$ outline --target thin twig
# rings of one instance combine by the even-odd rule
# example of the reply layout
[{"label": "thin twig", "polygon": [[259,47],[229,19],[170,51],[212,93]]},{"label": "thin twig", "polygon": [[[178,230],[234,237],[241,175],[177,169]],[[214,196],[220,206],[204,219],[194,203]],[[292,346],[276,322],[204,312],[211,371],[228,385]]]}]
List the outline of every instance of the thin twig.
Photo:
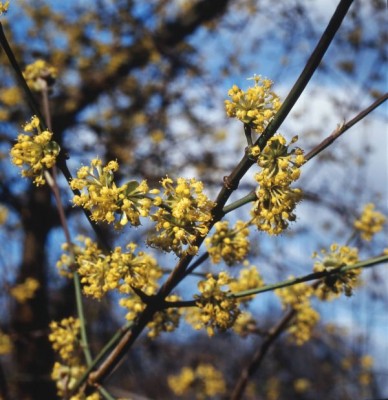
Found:
[{"label": "thin twig", "polygon": [[[264,148],[267,142],[275,133],[289,113],[311,78],[313,74],[318,67],[325,53],[336,34],[353,0],[341,0],[328,25],[302,72],[274,119],[269,125],[254,145],[259,145],[260,149]],[[90,379],[91,383],[95,383],[102,382],[113,370],[127,352],[157,311],[158,311],[157,302],[148,305],[140,316],[132,331],[123,337],[114,351],[101,365],[97,371],[90,375]],[[216,202],[216,206],[213,212],[213,220],[208,229],[224,216],[223,209],[232,192],[237,188],[238,184],[241,179],[254,163],[246,154],[237,166],[227,178],[228,184],[223,187],[217,197]],[[157,296],[162,304],[164,300],[185,276],[185,271],[194,256],[188,254],[182,257],[165,283],[158,292]],[[200,246],[205,239],[199,235],[194,242],[194,246]]]},{"label": "thin twig", "polygon": [[[0,21],[0,40],[1,46],[4,50],[15,74],[17,80],[22,88],[28,105],[33,115],[36,115],[39,119],[43,130],[49,129],[48,128],[45,117],[43,117],[38,104],[25,79],[14,54],[5,35],[2,25]],[[83,209],[85,215],[96,235],[103,249],[107,251],[111,248],[100,227],[92,220],[90,211]],[[72,179],[72,176],[66,163],[67,155],[61,150],[57,158],[57,165],[69,184]],[[57,132],[53,132],[53,139],[59,143],[60,141]],[[80,195],[79,190],[72,190],[75,195]],[[43,98],[44,103],[47,99]],[[49,117],[47,120],[50,121]]]},{"label": "thin twig", "polygon": [[268,335],[256,352],[252,358],[250,362],[241,372],[238,380],[233,390],[231,395],[230,400],[240,400],[244,392],[249,379],[258,368],[269,350],[271,346],[276,340],[283,332],[286,328],[294,316],[296,312],[293,308],[287,312],[281,320],[270,330]]},{"label": "thin twig", "polygon": [[[341,0],[330,21],[299,77],[274,118],[254,144],[259,146],[262,151],[267,142],[276,132],[286,118],[300,96],[320,63],[348,11],[353,0]],[[223,207],[233,191],[238,185],[241,179],[254,163],[246,153],[237,166],[228,177],[229,187],[224,186],[220,192],[216,201],[217,204],[214,210],[215,221],[221,219],[223,215]]]},{"label": "thin twig", "polygon": [[[261,363],[271,346],[287,327],[289,323],[296,313],[295,309],[291,309],[271,331],[252,358],[249,364],[242,371],[237,382],[230,398],[230,400],[239,400],[241,397],[246,387],[248,380],[258,369]],[[388,256],[379,256],[351,265],[345,266],[329,271],[324,271],[326,276],[337,273],[343,273],[350,270],[371,267],[388,261]],[[255,293],[262,293],[266,291],[288,286],[307,281],[309,276],[307,276],[286,281],[281,284],[272,285],[268,285],[267,289]],[[315,288],[319,285],[320,281],[316,281],[310,286]],[[250,293],[252,291],[246,291],[245,295]],[[310,274],[310,277],[317,274]]]},{"label": "thin twig", "polygon": [[[74,252],[69,228],[63,206],[57,181],[57,169],[55,165],[51,168],[52,173],[51,176],[47,170],[45,176],[46,174],[47,181],[54,195],[55,200],[60,219],[61,224],[71,256],[74,262]],[[78,274],[74,272],[73,277],[75,290],[77,313],[81,325],[80,329],[81,339],[81,345],[87,365],[91,365],[92,359],[89,347],[86,330],[86,323],[82,300],[82,292]],[[42,94],[43,110],[45,117],[44,123],[41,125],[46,126],[51,130],[52,125],[49,101],[48,98],[48,90],[47,83],[40,93]]]},{"label": "thin twig", "polygon": [[[230,293],[229,296],[237,299],[251,296],[298,284],[300,283],[323,279],[332,275],[340,275],[352,270],[367,268],[388,262],[388,254],[383,256],[373,257],[357,263],[323,271],[311,273],[300,277],[290,279],[272,284],[265,285],[260,287],[234,293]],[[167,301],[164,304],[164,308],[179,307],[192,307],[196,305],[196,300],[191,300],[187,301],[177,301],[173,302]]]},{"label": "thin twig", "polygon": [[107,355],[112,349],[119,341],[125,335],[126,335],[133,325],[132,321],[128,322],[122,327],[110,338],[108,342],[101,350],[80,378],[76,383],[73,388],[73,393],[76,393],[81,386],[86,382],[90,374],[96,367]]},{"label": "thin twig", "polygon": [[15,73],[18,82],[22,88],[24,92],[29,106],[31,110],[34,115],[38,116],[40,121],[44,121],[38,105],[33,95],[24,78],[18,63],[9,44],[4,32],[2,25],[0,21],[0,42]]},{"label": "thin twig", "polygon": [[310,160],[324,150],[349,129],[364,118],[370,113],[382,104],[388,99],[388,92],[380,97],[368,107],[366,108],[349,121],[341,125],[319,144],[315,147],[307,154],[306,153],[305,158],[307,161]]}]

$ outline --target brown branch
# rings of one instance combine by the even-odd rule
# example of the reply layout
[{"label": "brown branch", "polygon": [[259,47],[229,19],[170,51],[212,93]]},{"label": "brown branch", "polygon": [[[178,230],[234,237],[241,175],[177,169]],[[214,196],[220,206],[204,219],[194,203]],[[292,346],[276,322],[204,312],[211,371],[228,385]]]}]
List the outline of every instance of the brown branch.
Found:
[{"label": "brown branch", "polygon": [[[335,36],[353,0],[341,0],[330,21],[314,50],[308,60],[304,68],[281,107],[274,118],[254,144],[259,146],[262,151],[268,140],[274,135],[285,119],[306,87],[312,76],[322,60],[324,55]],[[254,163],[246,154],[237,166],[228,177],[228,181],[230,188],[224,187],[220,192],[216,201],[217,205],[214,211],[215,219],[220,219],[223,215],[222,209],[233,191],[233,188],[238,186],[241,179]]]},{"label": "brown branch", "polygon": [[268,335],[254,355],[251,360],[249,364],[244,368],[240,374],[239,378],[233,390],[231,395],[230,400],[240,400],[244,392],[249,379],[256,372],[271,346],[283,332],[287,328],[288,324],[297,312],[293,309],[284,315],[284,317],[270,330]]},{"label": "brown branch", "polygon": [[[275,133],[291,110],[311,78],[313,74],[318,67],[324,55],[335,36],[353,0],[341,0],[328,25],[301,74],[288,95],[273,121],[269,125],[255,144],[263,148],[268,140]],[[90,375],[89,383],[92,385],[101,382],[111,373],[121,360],[148,323],[153,317],[158,310],[157,304],[159,299],[162,304],[165,298],[179,283],[185,276],[185,272],[193,257],[192,255],[185,255],[180,260],[169,277],[156,296],[156,301],[149,304],[140,316],[132,331],[123,337],[115,349],[101,365],[97,371]],[[237,166],[228,177],[229,187],[224,186],[217,197],[216,204],[213,215],[214,216],[209,228],[223,217],[223,207],[238,184],[241,179],[254,163],[246,154]],[[205,238],[198,236],[193,245],[199,248]]]},{"label": "brown branch", "polygon": [[379,106],[385,102],[388,98],[388,93],[381,96],[373,103],[368,107],[362,111],[351,120],[341,125],[319,144],[310,151],[305,157],[306,160],[309,160],[316,156],[330,145],[344,133],[353,126],[364,118]]}]

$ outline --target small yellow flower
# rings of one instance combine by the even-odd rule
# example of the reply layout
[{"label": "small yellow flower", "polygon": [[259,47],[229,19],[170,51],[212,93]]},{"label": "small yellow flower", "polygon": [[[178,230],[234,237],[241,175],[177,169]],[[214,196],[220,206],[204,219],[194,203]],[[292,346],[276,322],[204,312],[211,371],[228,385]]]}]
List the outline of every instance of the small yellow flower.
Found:
[{"label": "small yellow flower", "polygon": [[372,368],[374,364],[374,360],[372,356],[370,355],[365,355],[361,357],[360,362],[361,368],[366,369],[370,369]]},{"label": "small yellow flower", "polygon": [[34,298],[36,291],[39,289],[40,285],[38,281],[34,278],[28,277],[30,278],[25,279],[25,281],[11,288],[10,291],[11,296],[15,298],[17,302],[22,303],[23,303]]},{"label": "small yellow flower", "polygon": [[382,230],[383,226],[386,222],[386,217],[381,213],[377,211],[374,211],[375,205],[371,203],[367,203],[364,207],[363,211],[359,218],[355,220],[354,225],[355,229],[356,229],[360,232],[361,238],[367,241],[371,241],[374,235]]},{"label": "small yellow flower", "polygon": [[233,326],[233,331],[237,333],[239,335],[243,337],[245,337],[249,334],[256,330],[257,326],[256,322],[252,315],[248,312],[241,312],[237,318]]},{"label": "small yellow flower", "polygon": [[13,348],[11,339],[9,335],[4,333],[0,330],[0,356],[3,355],[5,355],[11,353],[12,349]]},{"label": "small yellow flower", "polygon": [[117,161],[110,161],[106,166],[102,166],[102,161],[96,158],[92,160],[91,165],[81,167],[77,172],[77,178],[73,179],[70,184],[71,188],[82,191],[81,194],[73,197],[73,204],[81,207],[90,211],[93,220],[98,221],[104,221],[108,223],[116,222],[115,228],[119,228],[129,223],[134,226],[140,225],[140,217],[148,217],[152,201],[148,197],[148,193],[155,193],[149,190],[146,180],[141,182],[131,181],[121,186],[117,186],[114,180],[114,174],[119,168]]},{"label": "small yellow flower", "polygon": [[79,362],[80,340],[80,326],[81,328],[80,320],[72,317],[63,319],[59,322],[54,321],[50,323],[50,329],[49,340],[52,344],[54,351],[58,352],[63,361],[70,365],[75,365]]},{"label": "small yellow flower", "polygon": [[293,383],[294,388],[295,392],[300,393],[304,393],[309,390],[310,386],[311,387],[311,381],[305,378],[297,378]]},{"label": "small yellow flower", "polygon": [[4,225],[6,223],[8,216],[8,208],[2,205],[0,205],[0,225]]},{"label": "small yellow flower", "polygon": [[[155,259],[151,256],[141,251],[135,254],[136,246],[134,243],[129,243],[124,250],[118,246],[109,254],[105,254],[91,238],[80,237],[79,240],[84,245],[76,247],[75,256],[75,261],[78,266],[78,272],[83,286],[83,290],[86,295],[97,299],[101,299],[107,291],[117,290],[123,293],[127,293],[132,288],[144,290],[149,287],[151,282],[156,286],[156,281],[161,277],[162,273]],[[67,273],[68,269],[66,262],[72,262],[71,257],[62,256],[60,262],[58,263],[59,267]]]},{"label": "small yellow flower", "polygon": [[168,377],[168,385],[175,394],[181,396],[181,395],[190,394],[194,395],[196,399],[200,400],[211,399],[215,397],[226,393],[226,385],[222,373],[209,364],[201,363],[196,368],[184,367],[178,375],[173,375]]},{"label": "small yellow flower", "polygon": [[278,295],[282,302],[283,308],[289,307],[295,311],[295,315],[288,328],[288,331],[297,345],[302,345],[311,338],[312,332],[319,319],[319,315],[311,306],[309,298],[314,294],[313,288],[305,283],[301,283],[291,286],[275,290],[275,294]]},{"label": "small yellow flower", "polygon": [[195,179],[190,179],[178,178],[175,186],[172,179],[167,177],[161,183],[164,189],[163,198],[157,198],[153,205],[160,207],[151,217],[156,223],[156,227],[157,234],[151,236],[148,241],[150,245],[160,248],[168,252],[172,251],[181,256],[184,251],[191,254],[195,254],[198,250],[194,243],[197,236],[206,236],[208,229],[208,225],[212,218],[211,211],[214,205],[203,192],[203,184]]},{"label": "small yellow flower", "polygon": [[228,95],[232,100],[225,100],[225,108],[228,117],[235,118],[250,126],[259,133],[263,132],[279,109],[281,105],[279,97],[271,90],[272,86],[272,82],[268,79],[264,79],[259,76],[256,76],[251,79],[254,80],[254,86],[249,88],[245,92],[236,85],[235,85],[228,91]]},{"label": "small yellow flower", "polygon": [[85,371],[85,366],[81,365],[74,365],[70,366],[62,364],[58,362],[55,362],[53,368],[51,375],[51,379],[56,382],[57,392],[59,396],[62,396],[69,392],[72,388],[73,389],[78,380],[79,380]]},{"label": "small yellow flower", "polygon": [[1,92],[0,93],[0,100],[4,105],[8,107],[12,107],[18,105],[22,100],[22,95],[20,90],[17,86],[13,86],[13,87],[4,88],[3,87]]},{"label": "small yellow flower", "polygon": [[0,2],[0,17],[2,14],[6,14],[8,10],[9,6],[9,1],[5,1],[4,4],[1,0]]},{"label": "small yellow flower", "polygon": [[[336,274],[331,275],[321,281],[315,292],[316,296],[324,300],[329,300],[339,296],[343,291],[346,296],[352,296],[353,288],[360,285],[359,277],[361,273],[361,269],[356,269],[354,270],[350,270],[344,273]],[[328,271],[337,269],[343,266],[355,264],[359,261],[357,248],[351,248],[347,246],[340,246],[336,244],[331,244],[330,251],[324,250],[326,249],[321,250],[321,257],[314,253],[313,257],[318,259],[314,264],[314,272]]]},{"label": "small yellow flower", "polygon": [[249,233],[248,224],[242,221],[237,221],[234,228],[230,229],[228,221],[221,221],[214,224],[215,232],[213,236],[205,238],[205,243],[211,259],[214,264],[218,263],[224,260],[227,265],[231,266],[236,263],[243,261],[246,257],[250,247],[249,238],[248,239]]},{"label": "small yellow flower", "polygon": [[[168,308],[158,312],[154,315],[153,320],[146,326],[149,328],[148,337],[152,338],[156,338],[162,332],[172,332],[178,327],[180,319],[182,313],[181,309],[177,308]],[[174,302],[180,300],[179,296],[175,295],[171,295],[166,297],[166,301]]]},{"label": "small yellow flower", "polygon": [[[258,183],[259,187],[256,192],[258,200],[254,204],[252,211],[253,223],[261,230],[266,232],[271,235],[276,235],[280,233],[288,227],[290,221],[294,221],[296,218],[294,211],[297,204],[302,198],[302,191],[297,188],[291,188],[290,185],[300,177],[300,166],[305,162],[302,150],[298,148],[293,149],[289,152],[289,145],[286,145],[286,141],[284,137],[280,135],[276,135],[270,139],[262,152],[258,153],[257,162],[262,169],[259,173],[255,175],[255,179]],[[297,137],[293,137],[290,144],[297,142]]]},{"label": "small yellow flower", "polygon": [[50,88],[54,83],[57,76],[57,69],[51,66],[43,60],[39,59],[33,63],[28,65],[27,66],[23,73],[23,75],[29,87],[33,90],[38,92]]},{"label": "small yellow flower", "polygon": [[[230,290],[235,293],[247,290],[252,289],[258,288],[264,285],[263,280],[259,273],[257,268],[253,264],[250,268],[246,267],[241,270],[238,278],[231,281],[229,285]],[[238,298],[238,302],[245,302],[252,299],[253,295],[248,297]]]},{"label": "small yellow flower", "polygon": [[52,133],[46,130],[42,131],[39,124],[39,120],[35,115],[23,128],[24,132],[28,133],[32,132],[32,136],[25,134],[18,134],[17,142],[11,149],[10,153],[13,164],[23,169],[21,173],[24,177],[34,178],[34,182],[37,186],[45,184],[44,174],[44,170],[51,168],[55,165],[57,157],[60,151],[60,147],[56,142],[51,140],[52,136]]},{"label": "small yellow flower", "polygon": [[195,295],[197,308],[188,308],[186,316],[186,320],[197,330],[205,328],[209,336],[213,336],[216,328],[221,331],[223,331],[233,326],[240,312],[238,306],[238,302],[234,298],[229,296],[229,291],[222,290],[222,286],[230,284],[231,279],[226,272],[221,272],[216,279],[209,273],[207,279],[199,282],[198,287],[202,295]]}]

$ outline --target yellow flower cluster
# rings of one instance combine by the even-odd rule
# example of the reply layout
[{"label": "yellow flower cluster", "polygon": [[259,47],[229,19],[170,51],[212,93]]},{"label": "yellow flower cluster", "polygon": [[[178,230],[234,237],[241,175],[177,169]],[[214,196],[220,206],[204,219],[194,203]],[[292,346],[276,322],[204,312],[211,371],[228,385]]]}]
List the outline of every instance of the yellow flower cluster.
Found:
[{"label": "yellow flower cluster", "polygon": [[149,189],[147,183],[143,180],[140,184],[134,180],[121,186],[117,187],[114,181],[114,172],[118,170],[119,166],[116,161],[110,161],[106,166],[102,166],[101,160],[97,159],[93,159],[90,166],[84,166],[79,169],[77,173],[77,178],[73,179],[70,184],[71,188],[83,191],[80,195],[73,196],[73,203],[90,211],[94,221],[104,221],[111,223],[115,221],[115,214],[120,214],[120,220],[116,227],[125,226],[128,222],[132,225],[136,226],[140,224],[140,216],[144,217],[148,216],[150,208],[152,204],[152,200],[148,198]]},{"label": "yellow flower cluster", "polygon": [[5,355],[11,353],[12,349],[12,343],[11,339],[9,335],[4,333],[0,330],[0,356],[3,355]]},{"label": "yellow flower cluster", "polygon": [[[51,377],[56,383],[58,396],[66,396],[72,390],[87,368],[82,363],[80,358],[81,354],[80,329],[81,325],[80,320],[72,317],[63,319],[59,322],[54,321],[50,323],[50,329],[49,340],[52,344],[53,349],[59,354],[63,362],[55,362],[52,370]],[[91,395],[87,396],[81,391],[69,398],[72,400],[99,400],[100,398],[96,392]]]},{"label": "yellow flower cluster", "polygon": [[[252,289],[258,288],[264,285],[263,280],[259,273],[257,268],[253,264],[249,269],[248,267],[241,269],[238,278],[233,280],[229,283],[229,287],[232,292],[235,293],[247,290]],[[246,296],[248,297],[239,298],[238,301],[245,302],[253,298],[253,296]]]},{"label": "yellow flower cluster", "polygon": [[208,232],[208,225],[212,218],[211,211],[214,205],[203,192],[203,184],[194,178],[190,179],[178,178],[175,186],[172,179],[166,177],[161,182],[164,189],[163,197],[159,197],[155,198],[154,204],[160,208],[150,217],[156,222],[156,230],[159,234],[149,237],[149,244],[162,249],[168,252],[174,251],[179,257],[183,251],[183,246],[187,246],[184,251],[190,254],[194,254],[199,250],[194,243],[197,236],[205,236]]},{"label": "yellow flower cluster", "polygon": [[[132,321],[145,309],[146,305],[135,293],[129,292],[127,296],[120,299],[119,301],[119,305],[127,309],[127,313],[125,317],[128,321]],[[156,293],[156,292],[152,285],[146,288],[141,290],[148,295],[152,295]]]},{"label": "yellow flower cluster", "polygon": [[375,205],[371,203],[367,203],[364,207],[363,211],[359,218],[355,220],[354,225],[355,229],[356,229],[360,232],[361,238],[367,241],[371,241],[374,235],[382,230],[383,226],[386,222],[386,218],[383,214],[379,212],[374,210],[375,209]]},{"label": "yellow flower cluster", "polygon": [[67,364],[72,365],[79,361],[80,341],[80,320],[73,317],[69,317],[61,320],[60,322],[54,321],[50,322],[50,329],[49,340],[52,344],[53,348]]},{"label": "yellow flower cluster", "polygon": [[223,291],[220,287],[230,284],[231,279],[226,272],[221,272],[216,279],[209,273],[206,280],[198,282],[198,288],[202,295],[195,295],[197,307],[188,309],[186,317],[187,321],[197,330],[201,329],[205,327],[209,336],[213,336],[216,327],[219,331],[223,331],[233,326],[240,312],[237,301],[232,297],[228,296],[229,291]]},{"label": "yellow flower cluster", "polygon": [[[155,295],[159,286],[158,281],[162,277],[162,272],[154,258],[148,254],[140,251],[135,255],[136,246],[133,242],[127,245],[128,252],[117,246],[109,255],[104,254],[97,244],[89,238],[79,237],[78,239],[84,246],[72,246],[75,254],[75,264],[77,265],[84,293],[99,300],[109,291],[116,290],[125,297],[119,299],[119,304],[127,310],[126,319],[131,322],[145,309],[146,305],[136,293],[136,289],[141,290],[147,296]],[[169,308],[156,313],[153,320],[147,325],[149,329],[148,336],[155,339],[161,332],[171,332],[178,326],[181,314],[180,309]],[[64,253],[57,265],[60,269],[62,275],[71,277],[72,256]],[[175,295],[169,295],[165,301],[177,301],[180,299]],[[69,246],[64,246],[66,250]]]},{"label": "yellow flower cluster", "polygon": [[23,127],[24,132],[28,133],[33,132],[32,136],[25,134],[18,134],[17,143],[13,146],[10,152],[13,164],[23,169],[22,170],[22,176],[27,177],[34,178],[34,182],[37,186],[45,184],[44,174],[44,170],[52,167],[55,165],[56,159],[60,151],[60,147],[56,142],[51,140],[52,136],[52,133],[46,130],[42,131],[40,127],[40,120],[35,116],[33,116],[30,122]]},{"label": "yellow flower cluster", "polygon": [[[77,382],[82,376],[86,369],[86,367],[82,365],[66,365],[59,362],[55,362],[53,368],[51,375],[51,379],[56,382],[57,392],[60,397],[64,396],[71,390],[72,390]],[[77,396],[72,396],[69,400],[73,400],[77,399]],[[80,397],[81,399],[84,397]]]},{"label": "yellow flower cluster", "polygon": [[[117,247],[108,255],[104,254],[97,244],[89,238],[80,237],[79,240],[83,242],[84,246],[82,250],[78,249],[75,259],[83,288],[84,294],[100,300],[107,291],[118,289],[121,293],[126,293],[130,292],[132,288],[142,289],[158,279],[162,274],[155,259],[151,256],[141,251],[135,254],[136,246],[134,243],[129,243],[126,247],[128,251],[123,251],[122,247]],[[63,258],[58,265],[63,266]]]},{"label": "yellow flower cluster", "polygon": [[248,88],[246,93],[235,84],[228,92],[228,96],[232,99],[225,101],[225,105],[227,116],[237,118],[245,124],[247,124],[259,133],[262,133],[279,109],[281,105],[279,97],[271,90],[273,84],[270,80],[261,78],[260,76],[254,76],[252,79],[255,83],[253,87]]},{"label": "yellow flower cluster", "polygon": [[190,394],[194,395],[197,400],[213,399],[216,396],[222,395],[226,393],[226,385],[222,373],[209,364],[201,363],[195,369],[188,367],[184,367],[178,375],[170,376],[168,378],[168,385],[175,394],[179,396]]},{"label": "yellow flower cluster", "polygon": [[6,223],[8,216],[8,211],[7,207],[0,205],[0,225],[2,225]]},{"label": "yellow flower cluster", "polygon": [[[305,161],[302,150],[298,148],[293,149],[289,152],[289,145],[286,145],[286,141],[284,137],[280,135],[276,135],[269,140],[264,150],[261,153],[258,148],[252,148],[252,153],[257,155],[257,163],[262,169],[259,173],[255,175],[255,179],[258,183],[259,187],[256,192],[258,200],[255,203],[252,211],[253,221],[257,226],[259,230],[265,231],[271,235],[276,235],[280,233],[289,226],[289,221],[294,221],[296,217],[293,212],[297,203],[302,199],[302,191],[297,188],[291,188],[290,185],[300,177],[300,167]],[[295,143],[298,137],[294,137],[290,144]]]},{"label": "yellow flower cluster", "polygon": [[[172,332],[178,327],[182,313],[181,308],[171,308],[173,307],[157,312],[154,316],[152,321],[146,325],[150,331],[146,334],[151,338],[156,338],[162,332]],[[176,295],[171,295],[166,297],[166,301],[174,302],[180,300],[180,297]]]},{"label": "yellow flower cluster", "polygon": [[296,313],[288,329],[288,331],[297,345],[302,345],[311,338],[312,331],[319,319],[319,315],[311,306],[309,298],[314,294],[314,289],[305,283],[300,283],[284,288],[275,290],[275,294],[277,294],[281,300],[283,307],[291,307]]},{"label": "yellow flower cluster", "polygon": [[293,387],[296,393],[304,393],[310,389],[312,385],[311,381],[309,379],[303,378],[299,378],[293,381]]},{"label": "yellow flower cluster", "polygon": [[2,87],[2,90],[0,92],[0,121],[5,121],[10,119],[10,115],[12,111],[12,107],[18,106],[23,100],[22,93],[20,89],[16,85],[11,87]]},{"label": "yellow flower cluster", "polygon": [[[63,243],[61,247],[63,251],[59,259],[56,264],[58,271],[61,276],[66,277],[70,279],[73,277],[73,273],[75,268],[75,260],[73,256],[83,253],[83,248],[79,246],[72,244],[70,249],[69,243]],[[79,235],[78,239],[83,242],[83,237]]]},{"label": "yellow flower cluster", "polygon": [[205,243],[212,262],[216,264],[224,260],[227,265],[231,266],[236,263],[243,261],[250,249],[249,234],[248,224],[242,221],[237,221],[233,229],[229,229],[229,221],[221,221],[214,224],[215,232],[213,236],[205,238]]},{"label": "yellow flower cluster", "polygon": [[12,86],[14,87],[2,88],[0,95],[0,100],[4,105],[8,107],[12,107],[18,105],[23,100],[20,89],[16,86]]},{"label": "yellow flower cluster", "polygon": [[[343,273],[331,275],[322,280],[316,290],[316,296],[323,300],[328,300],[339,296],[343,291],[346,296],[351,296],[354,287],[360,285],[359,278],[361,272],[360,268]],[[331,244],[329,253],[326,249],[321,250],[322,256],[318,256],[315,252],[312,257],[319,259],[314,264],[314,272],[329,271],[337,269],[343,266],[355,264],[359,261],[357,248],[351,248],[347,246],[340,246],[337,244]]]},{"label": "yellow flower cluster", "polygon": [[241,312],[236,320],[234,325],[233,326],[233,331],[237,333],[239,335],[243,337],[245,337],[249,334],[256,330],[257,326],[256,320],[254,318],[251,313],[247,312]]},{"label": "yellow flower cluster", "polygon": [[34,278],[29,277],[24,280],[26,281],[16,285],[10,289],[10,293],[12,297],[16,299],[16,301],[20,303],[24,303],[29,300],[33,299],[37,290],[39,289],[40,285],[38,281]]},{"label": "yellow flower cluster", "polygon": [[3,14],[7,13],[9,6],[9,1],[5,1],[4,4],[1,0],[0,3],[0,17]]},{"label": "yellow flower cluster", "polygon": [[32,90],[37,91],[42,91],[48,88],[53,85],[57,76],[57,69],[51,66],[43,60],[39,59],[33,63],[28,65],[27,66],[23,73],[23,75],[28,85]]},{"label": "yellow flower cluster", "polygon": [[373,357],[369,355],[365,355],[361,357],[359,361],[361,369],[360,373],[358,378],[361,385],[363,386],[367,386],[371,384],[373,377],[372,370],[374,362]]},{"label": "yellow flower cluster", "polygon": [[[155,313],[152,321],[147,324],[148,331],[147,336],[153,339],[159,336],[163,332],[172,332],[178,327],[182,313],[181,309],[177,308],[169,308]],[[128,296],[120,299],[119,304],[128,310],[126,317],[127,321],[132,321],[145,309],[146,305],[135,293],[129,293]],[[156,293],[156,286],[150,282],[150,285],[141,290],[148,295],[152,295]],[[181,298],[175,295],[166,296],[166,301],[177,301]]]}]

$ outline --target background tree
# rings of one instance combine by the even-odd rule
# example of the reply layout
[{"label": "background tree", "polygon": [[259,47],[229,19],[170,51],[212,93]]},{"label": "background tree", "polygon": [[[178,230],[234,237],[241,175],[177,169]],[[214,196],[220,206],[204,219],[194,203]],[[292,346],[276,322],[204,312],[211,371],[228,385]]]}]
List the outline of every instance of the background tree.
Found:
[{"label": "background tree", "polygon": [[[97,155],[105,160],[118,160],[121,167],[118,179],[147,179],[150,185],[156,185],[163,176],[195,176],[205,182],[210,197],[214,198],[222,182],[239,160],[246,145],[241,125],[225,118],[223,102],[233,82],[243,87],[246,78],[258,73],[273,79],[282,94],[286,94],[297,76],[335,8],[336,3],[295,1],[275,5],[267,1],[247,1],[204,0],[196,2],[175,1],[69,2],[63,4],[41,1],[13,3],[7,19],[3,19],[4,29],[20,64],[24,67],[38,59],[43,59],[58,69],[57,79],[50,95],[52,129],[59,144],[70,157],[68,164],[73,173],[81,163],[86,164]],[[53,354],[47,338],[49,322],[73,314],[75,307],[72,285],[60,280],[54,265],[60,254],[59,243],[64,242],[57,210],[46,187],[38,188],[19,178],[7,155],[22,124],[30,113],[3,51],[1,56],[2,84],[0,107],[2,149],[0,202],[8,209],[8,218],[3,226],[3,272],[2,327],[13,338],[15,358],[8,361],[7,371],[12,371],[11,388],[3,384],[3,397],[17,389],[19,398],[55,398],[55,388],[49,377],[53,362]],[[297,274],[312,270],[306,255],[345,237],[364,203],[381,199],[380,209],[385,207],[386,178],[373,151],[379,141],[366,138],[359,149],[354,139],[346,139],[320,155],[318,161],[307,165],[299,184],[307,194],[298,214],[298,221],[287,234],[274,238],[253,234],[250,259],[258,266],[268,282],[289,276],[288,265],[298,265],[291,272]],[[311,149],[343,120],[348,120],[382,94],[383,71],[386,55],[384,45],[384,2],[355,1],[305,97],[312,100],[300,104],[281,130],[290,137],[298,132],[301,148]],[[157,371],[178,370],[168,355],[178,351],[168,338],[158,343],[145,340],[131,356],[130,365],[141,366],[141,379],[131,379],[129,390],[157,398],[171,398],[166,382],[155,384],[158,374],[149,373],[150,364]],[[87,305],[89,329],[95,339],[91,346],[97,350],[122,321],[112,299]],[[264,375],[269,392],[271,382],[283,396],[290,396],[291,382],[301,377],[292,375],[294,368],[285,368],[284,378],[275,382],[270,379],[277,362],[291,356],[292,350],[280,345]],[[72,207],[67,183],[63,179],[60,184],[65,210],[72,232],[91,234],[90,227],[80,211]],[[364,338],[352,353],[345,342],[342,348],[323,335],[314,344],[321,351],[361,360],[368,340],[364,331]],[[9,298],[10,290],[30,276],[40,283],[33,298],[21,302]],[[144,241],[142,229],[127,229],[123,238],[103,226],[104,235],[111,244]],[[367,276],[371,294],[377,302],[384,301],[380,274],[377,270]],[[226,358],[221,342],[238,339],[229,337],[214,343],[214,357],[209,349],[208,362]],[[243,365],[243,349],[230,364],[227,384],[232,387],[238,372],[232,365]],[[377,239],[363,249],[365,257],[382,250],[382,240]],[[347,377],[362,371],[359,362],[339,375],[340,361],[332,374]],[[254,189],[254,184],[246,179],[239,187],[246,193]],[[261,318],[275,305],[269,299],[263,307]],[[204,341],[187,334],[186,343],[196,340],[206,349]],[[318,112],[314,99],[324,102],[324,112]],[[187,357],[193,364],[203,362],[189,352]],[[271,396],[256,388],[251,396]],[[338,398],[338,393],[327,393],[320,389],[322,396]],[[372,176],[368,167],[373,161],[378,165]],[[245,344],[247,355],[257,346]],[[382,120],[378,110],[371,118]],[[361,129],[369,133],[368,120]],[[311,367],[322,372],[320,362]],[[260,327],[264,332],[273,320]],[[172,256],[165,265],[176,264]],[[134,378],[140,372],[131,367]],[[117,377],[117,386],[126,387]],[[316,210],[320,210],[320,218],[315,220]]]}]

